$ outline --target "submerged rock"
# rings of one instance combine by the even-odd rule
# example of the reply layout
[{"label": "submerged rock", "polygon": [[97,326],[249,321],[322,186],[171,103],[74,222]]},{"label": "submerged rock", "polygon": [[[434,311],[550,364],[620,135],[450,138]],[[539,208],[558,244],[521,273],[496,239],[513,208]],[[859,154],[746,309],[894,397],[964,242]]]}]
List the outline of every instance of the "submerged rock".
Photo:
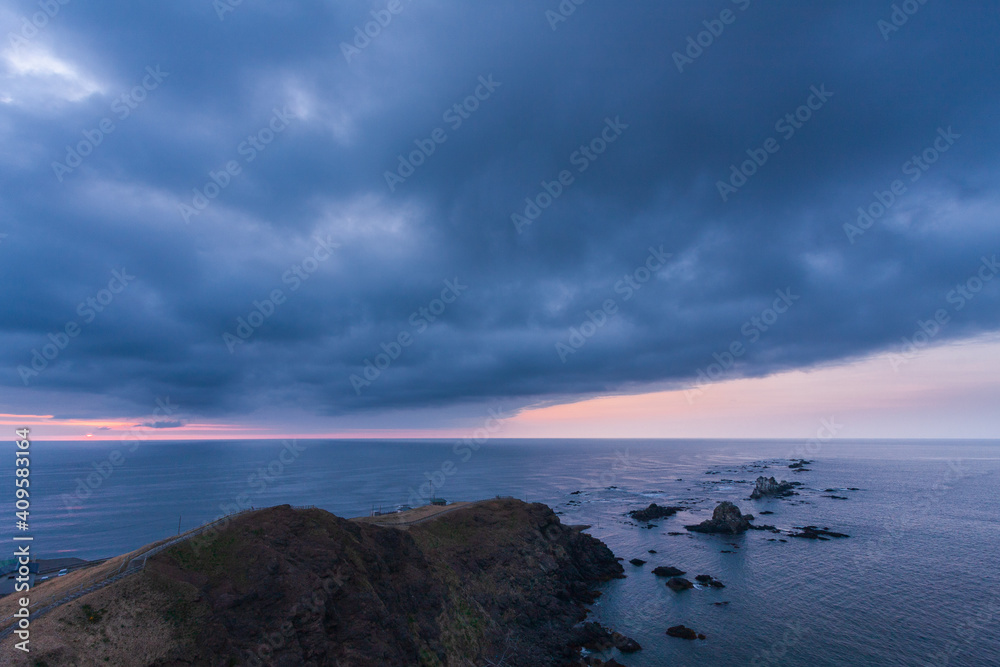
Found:
[{"label": "submerged rock", "polygon": [[687,530],[695,532],[733,534],[742,533],[749,529],[751,523],[741,513],[738,507],[730,502],[724,501],[715,508],[712,519],[706,520],[699,524],[684,526]]},{"label": "submerged rock", "polygon": [[673,626],[667,629],[666,634],[670,636],[689,640],[700,639],[706,639],[705,635],[698,633],[692,629],[682,625],[676,625],[678,626]]},{"label": "submerged rock", "polygon": [[695,580],[701,584],[710,586],[716,588],[725,588],[725,585],[720,581],[709,575],[702,574],[696,576]]},{"label": "submerged rock", "polygon": [[667,518],[674,515],[679,511],[686,509],[680,506],[662,506],[652,503],[647,508],[639,510],[632,510],[627,514],[637,521],[649,521],[662,518]]},{"label": "submerged rock", "polygon": [[794,488],[800,484],[783,481],[779,483],[773,476],[768,478],[761,476],[756,479],[755,489],[751,492],[750,498],[755,500],[766,497],[783,497],[795,495]]},{"label": "submerged rock", "polygon": [[788,533],[789,536],[810,539],[826,540],[831,537],[836,538],[846,538],[850,535],[831,531],[826,528],[821,529],[814,526],[806,526],[801,528],[795,527],[801,532],[795,533]]},{"label": "submerged rock", "polygon": [[754,530],[763,531],[769,531],[775,533],[780,533],[781,531],[777,528],[772,525],[763,524],[765,525],[751,525],[750,529]]}]

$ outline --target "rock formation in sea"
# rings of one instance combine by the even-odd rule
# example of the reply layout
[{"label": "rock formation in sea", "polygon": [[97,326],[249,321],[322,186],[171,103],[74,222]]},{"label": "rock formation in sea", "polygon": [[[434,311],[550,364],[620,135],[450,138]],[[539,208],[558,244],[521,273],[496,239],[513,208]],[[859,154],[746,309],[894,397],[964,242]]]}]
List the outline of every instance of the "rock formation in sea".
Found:
[{"label": "rock formation in sea", "polygon": [[751,492],[750,499],[754,500],[769,497],[783,497],[795,495],[794,487],[801,485],[799,482],[777,482],[774,477],[765,478],[767,477],[759,476],[756,481],[754,490]]},{"label": "rock formation in sea", "polygon": [[662,506],[652,503],[647,508],[639,510],[632,510],[627,514],[637,521],[649,521],[662,518],[666,518],[672,516],[678,512],[686,509],[681,506]]},{"label": "rock formation in sea", "polygon": [[750,522],[747,517],[743,515],[737,506],[730,502],[724,500],[714,510],[712,519],[706,520],[699,524],[685,526],[686,529],[693,532],[708,533],[735,534],[744,532],[750,528]]},{"label": "rock formation in sea", "polygon": [[677,592],[688,590],[694,588],[694,584],[686,578],[680,577],[672,577],[666,582],[666,586]]}]

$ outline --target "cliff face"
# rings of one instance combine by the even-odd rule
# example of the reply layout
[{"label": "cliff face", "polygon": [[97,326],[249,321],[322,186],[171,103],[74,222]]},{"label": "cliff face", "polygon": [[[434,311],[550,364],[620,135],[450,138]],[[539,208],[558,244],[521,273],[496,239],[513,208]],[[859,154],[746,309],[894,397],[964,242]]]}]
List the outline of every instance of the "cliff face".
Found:
[{"label": "cliff face", "polygon": [[[344,520],[321,510],[295,510],[285,505],[241,516],[219,533],[180,544],[151,558],[144,572],[104,589],[100,600],[91,600],[86,620],[73,621],[74,607],[89,603],[86,597],[40,620],[38,631],[59,634],[58,640],[31,655],[43,664],[214,665],[244,664],[373,666],[560,665],[571,662],[571,627],[583,618],[583,604],[592,600],[591,588],[597,583],[621,575],[622,569],[608,548],[594,538],[562,525],[547,506],[511,500],[497,500],[458,510],[403,530]],[[155,619],[159,632],[145,631]],[[106,610],[130,609],[126,616]]]}]

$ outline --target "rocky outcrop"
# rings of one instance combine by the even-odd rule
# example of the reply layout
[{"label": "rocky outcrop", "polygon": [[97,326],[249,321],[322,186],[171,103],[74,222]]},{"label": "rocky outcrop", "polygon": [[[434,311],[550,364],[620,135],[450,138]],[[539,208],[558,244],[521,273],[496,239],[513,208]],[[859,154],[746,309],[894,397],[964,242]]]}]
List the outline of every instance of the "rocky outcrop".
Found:
[{"label": "rocky outcrop", "polygon": [[639,643],[632,639],[618,632],[610,630],[599,623],[593,622],[587,622],[581,624],[574,629],[574,637],[572,641],[575,645],[583,647],[591,651],[600,652],[615,648],[624,653],[632,653],[641,650]]},{"label": "rocky outcrop", "polygon": [[652,570],[652,573],[657,576],[674,577],[684,575],[686,571],[684,571],[672,566],[658,566]]},{"label": "rocky outcrop", "polygon": [[756,481],[754,490],[751,492],[750,499],[754,500],[769,497],[779,498],[792,495],[796,495],[794,488],[802,484],[795,482],[790,483],[785,481],[779,482],[773,477],[766,478],[760,475]]},{"label": "rocky outcrop", "polygon": [[751,522],[742,514],[737,506],[730,502],[724,501],[715,508],[712,519],[706,520],[699,524],[685,526],[686,529],[693,532],[708,533],[735,534],[742,533],[749,529]]},{"label": "rocky outcrop", "polygon": [[640,566],[644,565],[647,561],[637,558],[632,558],[634,559],[630,559],[629,563],[635,566]]},{"label": "rocky outcrop", "polygon": [[672,516],[678,512],[686,508],[679,506],[662,506],[652,503],[647,508],[639,510],[633,510],[627,513],[629,516],[638,521],[649,521],[657,519],[666,518]]},{"label": "rocky outcrop", "polygon": [[688,590],[694,588],[694,584],[686,578],[680,577],[673,577],[666,582],[666,586],[677,592]]}]

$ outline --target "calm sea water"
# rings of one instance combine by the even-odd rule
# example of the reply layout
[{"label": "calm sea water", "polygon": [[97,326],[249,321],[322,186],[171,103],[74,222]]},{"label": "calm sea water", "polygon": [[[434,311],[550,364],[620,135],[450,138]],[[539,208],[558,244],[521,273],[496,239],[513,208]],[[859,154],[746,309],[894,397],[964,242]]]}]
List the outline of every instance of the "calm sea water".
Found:
[{"label": "calm sea water", "polygon": [[[607,584],[593,612],[596,618],[640,641],[644,651],[616,658],[627,665],[1000,665],[1000,508],[998,502],[1000,442],[832,442],[805,456],[814,461],[809,472],[796,473],[786,467],[800,443],[764,441],[490,440],[476,451],[456,447],[452,441],[298,441],[292,450],[278,441],[143,443],[134,452],[116,443],[34,443],[32,465],[32,528],[37,555],[94,558],[115,555],[209,521],[242,502],[257,507],[284,503],[314,505],[347,517],[367,514],[372,507],[414,503],[428,478],[443,483],[435,492],[450,500],[510,495],[550,504],[567,523],[585,523],[621,557],[648,560],[643,568],[624,563],[629,578]],[[738,537],[666,534],[706,518],[721,500],[731,500],[766,523],[783,528],[813,524],[852,536],[823,542],[753,531]],[[657,565],[675,565],[693,575],[707,573],[723,581],[727,587],[674,593],[648,571]],[[747,501],[751,483],[761,473],[804,482],[800,495],[787,500]],[[624,513],[651,503],[687,505],[691,508],[648,529],[631,523]],[[665,636],[666,627],[681,623],[708,635],[707,641],[686,641]],[[13,453],[0,472],[5,488],[13,489]],[[9,522],[0,535],[10,545]]]}]

